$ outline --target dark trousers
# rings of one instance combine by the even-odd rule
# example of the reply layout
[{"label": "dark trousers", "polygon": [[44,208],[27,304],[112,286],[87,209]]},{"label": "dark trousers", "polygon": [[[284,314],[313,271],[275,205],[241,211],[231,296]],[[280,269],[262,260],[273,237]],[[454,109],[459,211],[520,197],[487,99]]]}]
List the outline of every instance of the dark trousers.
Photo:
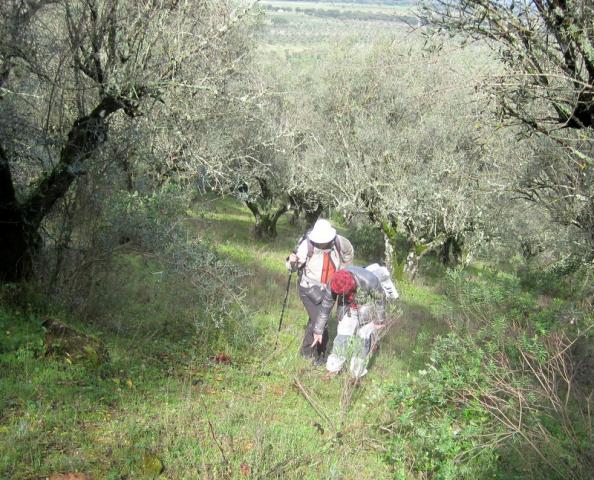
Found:
[{"label": "dark trousers", "polygon": [[314,328],[321,304],[322,303],[316,303],[307,296],[308,289],[299,285],[299,295],[309,317],[300,351],[300,353],[303,357],[310,358],[318,358],[325,355],[329,337],[327,325],[323,333],[322,343],[311,347],[314,340]]}]

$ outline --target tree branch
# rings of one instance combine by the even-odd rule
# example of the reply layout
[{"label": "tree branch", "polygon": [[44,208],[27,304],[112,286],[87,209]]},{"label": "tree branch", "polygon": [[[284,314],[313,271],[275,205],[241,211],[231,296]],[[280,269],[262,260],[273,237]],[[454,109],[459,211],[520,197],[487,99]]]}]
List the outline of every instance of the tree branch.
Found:
[{"label": "tree branch", "polygon": [[24,210],[28,222],[36,229],[58,199],[64,196],[74,179],[85,173],[81,163],[90,157],[97,147],[105,141],[107,132],[106,120],[113,113],[125,106],[123,102],[113,97],[105,97],[90,114],[78,119],[74,124],[68,135],[68,139],[61,152],[59,162],[49,175],[44,178],[25,203]]}]

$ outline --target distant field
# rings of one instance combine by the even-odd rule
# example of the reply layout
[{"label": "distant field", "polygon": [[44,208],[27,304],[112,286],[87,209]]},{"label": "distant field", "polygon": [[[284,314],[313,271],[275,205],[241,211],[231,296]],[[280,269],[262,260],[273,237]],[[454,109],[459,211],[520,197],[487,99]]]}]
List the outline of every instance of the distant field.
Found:
[{"label": "distant field", "polygon": [[344,21],[351,20],[366,22],[371,21],[381,23],[401,23],[412,24],[417,23],[414,14],[415,4],[405,1],[392,4],[355,4],[340,2],[314,2],[283,0],[263,0],[260,5],[269,13],[279,15],[298,15],[332,19]]},{"label": "distant field", "polygon": [[367,4],[336,2],[313,2],[285,0],[262,0],[261,4],[265,6],[270,6],[276,8],[281,8],[289,10],[293,10],[297,8],[304,9],[332,10],[334,9],[354,11],[393,14],[401,14],[410,12],[415,7],[415,2],[410,2],[404,1],[391,4]]},{"label": "distant field", "polygon": [[313,66],[333,49],[335,45],[348,41],[371,43],[381,37],[409,31],[409,26],[417,24],[414,15],[415,3],[406,1],[384,4],[333,2],[315,2],[283,0],[264,0],[259,3],[264,8],[265,16],[259,38],[259,51],[263,63],[288,62],[299,70]]}]

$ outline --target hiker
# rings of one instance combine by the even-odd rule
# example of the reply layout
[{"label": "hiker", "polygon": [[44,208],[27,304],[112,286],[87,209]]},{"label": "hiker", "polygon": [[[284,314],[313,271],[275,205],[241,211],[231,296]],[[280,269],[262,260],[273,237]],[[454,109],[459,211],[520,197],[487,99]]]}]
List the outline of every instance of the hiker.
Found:
[{"label": "hiker", "polygon": [[328,338],[327,323],[321,331],[321,340],[313,346],[314,325],[318,316],[322,298],[322,293],[327,283],[332,279],[334,272],[351,264],[353,259],[354,251],[351,243],[345,237],[338,235],[330,222],[324,219],[318,219],[311,230],[300,239],[295,250],[287,259],[287,268],[291,271],[299,271],[298,289],[300,298],[309,317],[300,352],[303,357],[313,360],[316,364],[320,365],[324,363]]},{"label": "hiker", "polygon": [[323,333],[326,327],[330,313],[335,303],[337,303],[337,312],[338,326],[331,353],[328,357],[326,367],[330,375],[337,374],[342,368],[350,353],[350,373],[357,380],[367,373],[367,365],[372,345],[377,339],[377,331],[385,327],[385,307],[387,300],[396,300],[399,296],[386,268],[374,263],[366,268],[351,266],[337,271],[324,292],[318,316],[314,326],[314,346],[323,341]]}]

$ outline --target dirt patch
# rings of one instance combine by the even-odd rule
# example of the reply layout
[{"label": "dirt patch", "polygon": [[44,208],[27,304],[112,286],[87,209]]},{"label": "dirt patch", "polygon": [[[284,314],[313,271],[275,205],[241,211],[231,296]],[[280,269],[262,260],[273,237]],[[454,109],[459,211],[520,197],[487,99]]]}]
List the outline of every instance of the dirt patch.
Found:
[{"label": "dirt patch", "polygon": [[44,340],[46,351],[46,355],[63,357],[70,362],[83,361],[98,365],[109,362],[109,354],[104,344],[97,339],[81,332],[66,324],[52,317],[46,317],[42,324],[46,331]]}]

